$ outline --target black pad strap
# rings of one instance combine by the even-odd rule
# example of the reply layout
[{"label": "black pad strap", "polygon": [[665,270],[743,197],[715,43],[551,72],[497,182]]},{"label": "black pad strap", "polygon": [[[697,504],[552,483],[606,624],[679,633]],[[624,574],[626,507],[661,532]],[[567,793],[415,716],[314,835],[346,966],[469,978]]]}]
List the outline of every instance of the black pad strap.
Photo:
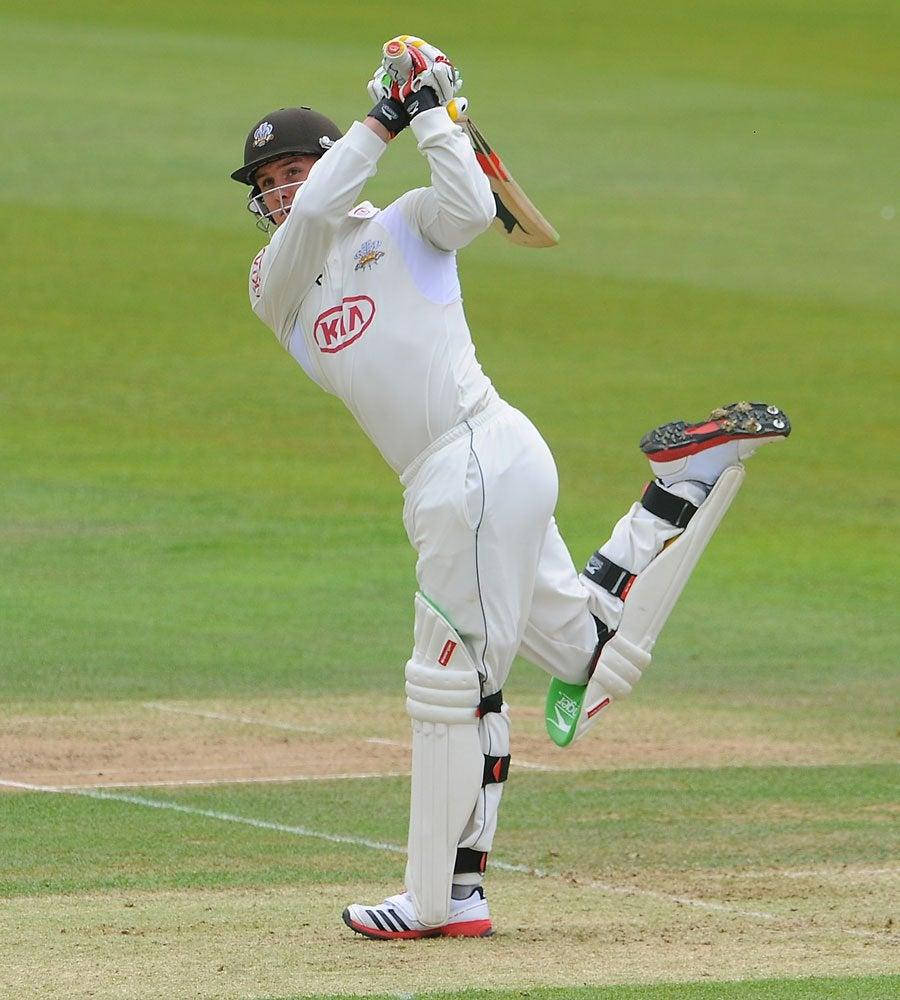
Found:
[{"label": "black pad strap", "polygon": [[610,630],[597,616],[593,615],[597,631],[598,641],[588,665],[588,678],[590,679],[593,675],[600,657],[603,648],[606,643],[615,634],[615,630]]},{"label": "black pad strap", "polygon": [[631,573],[602,555],[597,551],[590,559],[584,571],[584,575],[595,584],[606,590],[614,596],[624,599],[635,578],[635,574]]},{"label": "black pad strap", "polygon": [[667,491],[654,482],[650,482],[647,487],[641,499],[641,505],[651,513],[669,522],[677,528],[685,528],[696,512],[698,508],[690,502]]},{"label": "black pad strap", "polygon": [[482,787],[486,786],[490,784],[499,783],[506,781],[508,774],[510,762],[510,755],[500,756],[494,756],[485,754],[485,760]]},{"label": "black pad strap", "polygon": [[476,710],[476,717],[480,718],[489,713],[493,712],[500,713],[502,708],[503,700],[502,690],[482,698]]},{"label": "black pad strap", "polygon": [[468,848],[458,848],[454,870],[454,874],[484,873],[488,856],[487,852],[476,851]]},{"label": "black pad strap", "polygon": [[614,633],[600,618],[592,614],[595,622],[595,627],[597,632],[598,648],[602,649],[602,646],[611,638]]}]

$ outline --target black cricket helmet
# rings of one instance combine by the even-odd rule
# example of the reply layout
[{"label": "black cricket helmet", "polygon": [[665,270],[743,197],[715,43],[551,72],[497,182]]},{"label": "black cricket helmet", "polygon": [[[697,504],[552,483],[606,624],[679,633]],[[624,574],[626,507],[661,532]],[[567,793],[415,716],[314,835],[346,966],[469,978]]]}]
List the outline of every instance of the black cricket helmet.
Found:
[{"label": "black cricket helmet", "polygon": [[243,165],[231,174],[232,178],[241,183],[254,187],[253,175],[262,165],[290,154],[321,155],[342,137],[342,133],[335,123],[323,115],[307,107],[300,107],[277,109],[267,115],[252,127],[246,139]]},{"label": "black cricket helmet", "polygon": [[[273,224],[273,212],[268,210],[263,202],[260,189],[255,182],[255,172],[266,163],[291,155],[322,155],[343,135],[336,124],[325,116],[307,107],[300,107],[274,110],[252,127],[245,142],[244,164],[230,175],[233,179],[251,187],[246,208],[257,217],[257,227],[268,232]],[[273,191],[283,197],[284,188],[277,188]],[[290,210],[287,205],[282,209],[286,212]]]}]

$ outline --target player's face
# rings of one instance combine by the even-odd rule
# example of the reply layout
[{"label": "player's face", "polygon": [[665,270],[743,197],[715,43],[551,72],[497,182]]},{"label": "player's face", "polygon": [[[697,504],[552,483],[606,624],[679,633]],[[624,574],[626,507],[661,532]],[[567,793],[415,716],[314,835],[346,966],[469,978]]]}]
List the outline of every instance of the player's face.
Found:
[{"label": "player's face", "polygon": [[319,157],[305,154],[292,154],[263,165],[256,172],[254,180],[261,193],[266,213],[276,226],[281,225],[287,217],[296,192]]}]

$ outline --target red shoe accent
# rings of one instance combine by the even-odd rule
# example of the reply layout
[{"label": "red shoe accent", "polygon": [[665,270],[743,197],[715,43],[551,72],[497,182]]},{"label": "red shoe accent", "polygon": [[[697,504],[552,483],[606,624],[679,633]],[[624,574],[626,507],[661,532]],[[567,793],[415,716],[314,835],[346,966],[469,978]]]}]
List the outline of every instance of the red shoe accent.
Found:
[{"label": "red shoe accent", "polygon": [[664,424],[646,433],[641,439],[640,448],[652,462],[665,463],[693,455],[726,442],[750,439],[786,438],[791,432],[790,422],[786,414],[777,407],[763,402],[743,402],[729,404],[716,409],[702,422],[691,424],[679,420]]},{"label": "red shoe accent", "polygon": [[705,441],[694,442],[678,447],[648,454],[648,458],[653,462],[666,462],[689,456],[734,440],[752,438],[763,438],[784,436],[776,433],[769,434],[724,432],[718,436]]},{"label": "red shoe accent", "polygon": [[447,925],[439,929],[442,936],[455,937],[484,937],[492,935],[492,922],[489,920],[474,920]]}]

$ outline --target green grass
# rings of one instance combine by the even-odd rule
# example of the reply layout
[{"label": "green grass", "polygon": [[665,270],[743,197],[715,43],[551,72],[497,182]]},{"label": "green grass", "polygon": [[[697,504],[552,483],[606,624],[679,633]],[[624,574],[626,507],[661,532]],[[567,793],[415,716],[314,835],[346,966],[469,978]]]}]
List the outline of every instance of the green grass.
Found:
[{"label": "green grass", "polygon": [[[887,764],[852,767],[684,769],[632,770],[570,774],[514,773],[504,800],[494,856],[506,863],[590,878],[598,874],[660,877],[685,872],[781,867],[798,868],[847,864],[889,865],[900,847],[891,808],[896,796],[896,770]],[[388,884],[402,879],[403,853],[327,842],[317,838],[147,806],[152,801],[317,832],[404,845],[409,788],[406,778],[386,778],[375,781],[344,781],[137,792],[144,805],[120,800],[132,792],[111,790],[86,795],[0,796],[0,853],[8,862],[8,874],[0,878],[0,895],[153,888],[303,885],[381,878]],[[553,828],[544,826],[547,814],[558,818]]]},{"label": "green grass", "polygon": [[[258,241],[228,176],[249,120],[298,93],[344,122],[365,110],[356,80],[392,18],[378,3],[352,16],[318,9],[261,46],[249,32],[270,8],[97,3],[7,5],[3,19],[17,52],[4,77],[5,110],[21,123],[1,199],[7,255],[33,264],[5,272],[5,316],[2,461],[10,472],[0,505],[1,596],[8,625],[0,651],[0,692],[8,697],[177,696],[247,690],[388,684],[407,654],[412,557],[399,524],[399,485],[336,402],[309,385],[245,306],[245,266]],[[879,680],[897,651],[888,628],[894,507],[888,487],[900,262],[899,222],[881,216],[896,198],[897,131],[886,127],[896,106],[896,10],[890,4],[794,3],[696,4],[646,20],[649,8],[585,10],[557,19],[526,17],[504,51],[508,83],[487,51],[496,13],[481,8],[464,29],[438,11],[427,28],[459,54],[482,123],[564,236],[560,248],[532,255],[487,234],[461,257],[467,308],[482,361],[503,392],[535,418],[555,450],[561,472],[560,521],[578,562],[597,546],[647,474],[634,443],[657,421],[745,395],[772,396],[794,416],[795,436],[779,455],[765,453],[659,648],[677,660],[697,655],[708,678],[719,636],[727,628],[733,659],[765,686]],[[367,193],[381,202],[423,177],[420,159],[400,141]],[[532,86],[534,53],[565,38],[567,78],[591,80],[575,87]],[[50,157],[54,183],[34,186],[35,164]],[[853,592],[853,629],[840,610]]]},{"label": "green grass", "polygon": [[[397,1000],[402,997],[418,1000],[887,1000],[900,985],[900,976],[836,978],[814,978],[779,980],[772,979],[737,983],[724,982],[694,983],[667,983],[662,985],[634,987],[542,988],[510,991],[502,990],[465,990],[460,992],[366,995],[368,1000]],[[282,1000],[333,1000],[323,995],[318,997],[286,998]]]}]

